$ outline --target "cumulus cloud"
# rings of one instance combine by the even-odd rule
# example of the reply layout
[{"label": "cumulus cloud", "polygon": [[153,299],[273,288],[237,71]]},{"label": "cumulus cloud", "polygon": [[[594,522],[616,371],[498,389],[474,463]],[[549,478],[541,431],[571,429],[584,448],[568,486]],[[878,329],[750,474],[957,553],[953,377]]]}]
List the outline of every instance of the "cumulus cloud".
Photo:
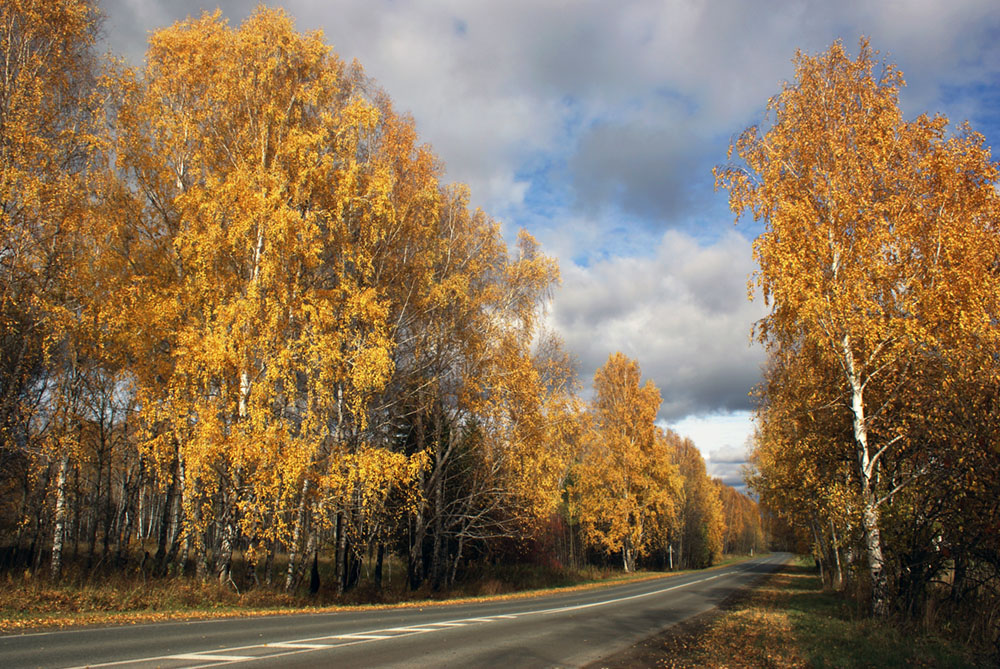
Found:
[{"label": "cumulus cloud", "polygon": [[748,457],[750,438],[753,432],[752,416],[748,411],[721,412],[687,416],[678,421],[661,425],[689,438],[698,446],[706,460],[706,465],[709,475],[721,479],[725,484],[736,488],[743,492],[747,491],[743,476]]},{"label": "cumulus cloud", "polygon": [[750,325],[762,316],[762,304],[747,302],[745,281],[752,268],[749,241],[733,231],[706,247],[685,233],[670,230],[663,235],[654,254],[644,257],[612,257],[585,267],[572,263],[562,269],[563,285],[554,300],[550,316],[554,325],[580,360],[581,374],[585,380],[616,350],[638,360],[645,376],[658,384],[664,399],[660,417],[671,422],[687,415],[720,410],[748,410],[748,392],[759,379],[763,352],[749,343]]},{"label": "cumulus cloud", "polygon": [[[991,0],[957,0],[946,3],[918,0],[891,3],[807,1],[791,5],[785,2],[623,0],[615,3],[591,1],[573,3],[518,0],[500,3],[470,3],[454,0],[401,3],[388,0],[286,0],[282,3],[303,30],[321,29],[343,58],[358,59],[404,109],[413,112],[422,136],[433,144],[448,166],[450,178],[471,183],[475,200],[497,214],[519,211],[527,184],[518,175],[526,162],[542,154],[572,162],[573,182],[585,205],[622,204],[628,212],[666,222],[690,209],[691,195],[684,186],[685,173],[705,173],[700,167],[721,159],[719,136],[727,138],[758,118],[764,101],[793,75],[790,59],[796,48],[817,53],[839,37],[852,49],[863,33],[904,67],[912,86],[903,96],[913,112],[955,110],[959,118],[983,116],[986,110],[953,90],[994,83],[1000,71],[1000,41],[995,39],[1000,19]],[[234,0],[105,0],[109,45],[139,63],[147,31],[217,6],[236,24],[252,10],[252,4]],[[636,109],[656,112],[664,91],[685,100],[692,114],[680,127],[669,113],[658,120]]]},{"label": "cumulus cloud", "polygon": [[745,448],[724,447],[710,451],[706,458],[707,471],[710,475],[723,481],[725,484],[745,491],[746,486],[743,475],[744,469],[747,464],[747,453]]}]

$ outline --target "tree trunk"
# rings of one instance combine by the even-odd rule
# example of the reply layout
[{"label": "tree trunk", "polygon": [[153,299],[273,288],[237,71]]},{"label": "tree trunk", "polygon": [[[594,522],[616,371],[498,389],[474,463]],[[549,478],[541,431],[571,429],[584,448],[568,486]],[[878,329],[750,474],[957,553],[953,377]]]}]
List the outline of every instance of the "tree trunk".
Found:
[{"label": "tree trunk", "polygon": [[[434,413],[435,445],[435,465],[434,500],[435,508],[433,545],[431,565],[432,587],[436,591],[442,587],[446,572],[445,517],[445,491],[444,487],[445,449],[445,429],[440,409]],[[450,429],[447,438],[450,442]]]},{"label": "tree trunk", "polygon": [[623,543],[622,553],[623,561],[623,566],[626,573],[632,573],[635,569],[635,554],[630,537],[626,536]]},{"label": "tree trunk", "polygon": [[871,583],[871,613],[877,617],[885,617],[888,613],[888,586],[884,568],[884,561],[879,523],[879,514],[875,487],[877,476],[877,461],[872,457],[868,440],[868,433],[864,399],[864,387],[856,366],[849,336],[843,338],[843,348],[852,397],[853,428],[857,455],[857,462],[861,483],[862,517],[862,525]]},{"label": "tree trunk", "polygon": [[[73,498],[76,503],[72,505],[73,512],[72,517],[72,522],[67,521],[63,534],[64,545],[72,537],[73,557],[76,558],[79,554],[80,543],[79,539],[82,533],[81,515],[85,505],[80,502],[81,495],[80,490],[80,467],[73,467],[73,482],[72,486]],[[69,507],[69,491],[67,491],[67,504]],[[67,519],[69,515],[67,512]]]},{"label": "tree trunk", "polygon": [[244,563],[244,587],[248,589],[259,585],[259,580],[257,576],[258,552],[260,545],[259,539],[252,538],[247,541],[247,549],[243,551]]},{"label": "tree trunk", "polygon": [[[422,495],[422,499],[418,502],[411,530],[407,571],[408,579],[411,590],[417,590],[424,581],[423,546],[426,535],[426,497]],[[422,469],[418,475],[418,483],[420,490],[424,489],[424,473]]]},{"label": "tree trunk", "polygon": [[831,540],[831,544],[834,570],[835,568],[833,587],[838,591],[843,589],[844,584],[842,564],[840,556],[839,544],[834,523],[832,519],[830,520]]},{"label": "tree trunk", "polygon": [[383,574],[384,554],[385,548],[384,543],[379,542],[377,548],[376,560],[374,572],[374,579],[377,588],[381,590],[383,583]]},{"label": "tree trunk", "polygon": [[457,573],[462,556],[464,545],[464,538],[461,534],[458,538],[456,551],[448,579],[447,585],[450,587],[455,584],[457,577]]},{"label": "tree trunk", "polygon": [[92,567],[96,552],[100,515],[99,511],[101,503],[103,488],[103,480],[105,449],[105,445],[102,442],[97,448],[96,476],[90,502],[91,514],[90,512],[91,520],[88,530],[88,547],[87,566],[88,570]]},{"label": "tree trunk", "polygon": [[219,547],[219,552],[216,562],[216,571],[218,578],[220,584],[224,585],[231,581],[231,575],[232,557],[234,545],[234,536],[233,523],[228,518],[221,526],[221,537]]},{"label": "tree trunk", "polygon": [[200,495],[200,482],[196,479],[193,483],[192,502],[190,506],[193,519],[193,528],[197,528],[198,533],[191,535],[193,543],[196,579],[201,582],[206,581],[208,574],[208,542],[207,529],[203,527],[203,519]]},{"label": "tree trunk", "polygon": [[337,513],[336,532],[335,571],[336,592],[339,595],[344,593],[347,577],[346,560],[347,562],[346,525],[347,520],[343,511]]},{"label": "tree trunk", "polygon": [[433,545],[431,565],[432,583],[432,588],[437,591],[442,587],[444,564],[444,495],[443,476],[439,476],[435,488],[435,505],[434,528]]},{"label": "tree trunk", "polygon": [[820,572],[821,583],[825,589],[828,585],[828,578],[826,566],[827,562],[827,558],[821,534],[817,528],[816,520],[810,520],[810,527],[814,536],[815,550],[815,559]]},{"label": "tree trunk", "polygon": [[680,532],[678,532],[678,547],[677,551],[678,561],[678,566],[682,568],[686,566],[684,550],[685,544],[684,539],[685,533],[683,524],[682,523]]},{"label": "tree trunk", "polygon": [[224,492],[223,497],[220,523],[218,527],[219,535],[218,551],[216,558],[215,570],[220,584],[224,585],[232,581],[231,572],[232,561],[235,539],[235,519],[229,502]]},{"label": "tree trunk", "polygon": [[345,591],[348,591],[356,587],[360,581],[363,562],[356,554],[349,541],[345,555],[345,570],[346,576]]},{"label": "tree trunk", "polygon": [[[307,556],[317,552],[319,537],[314,527],[310,527],[303,556]],[[293,589],[298,586],[304,575],[306,559],[301,559],[294,578]]]},{"label": "tree trunk", "polygon": [[264,575],[265,585],[269,587],[273,584],[274,566],[277,542],[275,541],[270,541],[264,567]]},{"label": "tree trunk", "polygon": [[178,537],[183,537],[178,558],[176,550],[172,550],[169,559],[173,562],[176,558],[176,567],[177,573],[183,575],[188,561],[192,540],[192,529],[186,519],[185,503],[190,493],[189,487],[186,482],[186,473],[184,459],[179,453],[178,464],[179,491],[177,524],[178,528]]},{"label": "tree trunk", "polygon": [[966,592],[967,572],[968,560],[962,555],[955,556],[952,583],[949,598],[952,602],[960,602],[964,597]]},{"label": "tree trunk", "polygon": [[[182,573],[183,565],[186,560],[186,555],[184,559],[178,560],[181,549],[182,539],[184,538],[182,493],[183,492],[175,493],[174,503],[171,507],[171,537],[168,550],[164,560],[166,567],[165,572],[170,570],[179,568]],[[183,482],[177,487],[182,491],[183,489]]]},{"label": "tree trunk", "polygon": [[424,580],[423,544],[426,534],[426,524],[422,514],[418,510],[411,542],[408,563],[408,578],[411,590],[417,590],[422,584]]},{"label": "tree trunk", "polygon": [[310,485],[310,480],[306,479],[303,483],[300,501],[296,516],[291,543],[289,547],[288,560],[288,566],[286,571],[285,588],[285,592],[291,592],[295,584],[295,575],[297,568],[297,563],[300,558],[299,548],[306,519],[308,496]]},{"label": "tree trunk", "polygon": [[871,597],[871,606],[872,614],[877,617],[886,617],[889,611],[888,602],[888,584],[884,569],[884,562],[879,525],[879,518],[873,493],[869,492],[863,499],[864,504],[862,518],[866,550],[868,558],[872,590]]},{"label": "tree trunk", "polygon": [[66,490],[69,467],[69,456],[68,452],[62,456],[57,477],[56,490],[55,525],[53,535],[51,566],[51,575],[53,579],[58,579],[61,574],[65,526],[67,517]]},{"label": "tree trunk", "polygon": [[310,585],[309,590],[311,595],[315,595],[318,594],[321,584],[320,576],[318,566],[318,551],[315,551],[310,573]]},{"label": "tree trunk", "polygon": [[167,489],[165,502],[163,506],[161,521],[158,534],[158,547],[154,558],[156,575],[160,576],[166,573],[168,543],[171,518],[175,501],[177,482],[177,459],[175,454],[170,471],[170,482]]}]

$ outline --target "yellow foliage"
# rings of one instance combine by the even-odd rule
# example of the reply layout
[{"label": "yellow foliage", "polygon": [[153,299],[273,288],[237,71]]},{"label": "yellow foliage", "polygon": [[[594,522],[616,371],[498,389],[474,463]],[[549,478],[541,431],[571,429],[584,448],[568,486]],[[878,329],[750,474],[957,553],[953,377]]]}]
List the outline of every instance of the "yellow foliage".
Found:
[{"label": "yellow foliage", "polygon": [[595,375],[594,384],[595,394],[589,420],[590,424],[580,462],[574,470],[573,494],[579,518],[589,541],[610,553],[621,553],[626,570],[634,569],[636,558],[648,551],[654,540],[673,519],[682,480],[671,460],[668,442],[654,423],[661,403],[659,391],[651,381],[640,387],[639,364],[616,352]]}]

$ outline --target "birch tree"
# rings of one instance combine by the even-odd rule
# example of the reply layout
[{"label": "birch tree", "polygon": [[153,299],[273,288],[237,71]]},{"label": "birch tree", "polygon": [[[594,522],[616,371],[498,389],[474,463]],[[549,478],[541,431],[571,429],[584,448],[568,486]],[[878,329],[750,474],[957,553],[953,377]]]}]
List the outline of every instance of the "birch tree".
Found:
[{"label": "birch tree", "polygon": [[[230,556],[240,533],[254,546],[278,539],[289,541],[293,531],[280,513],[308,493],[333,498],[326,511],[333,513],[349,504],[344,478],[363,465],[369,402],[393,374],[387,297],[375,282],[376,260],[393,220],[394,164],[402,158],[382,150],[386,121],[377,105],[365,97],[361,72],[345,67],[316,34],[299,35],[283,11],[260,10],[234,30],[217,13],[187,20],[153,35],[142,78],[121,77],[129,93],[118,113],[121,128],[121,165],[134,185],[139,219],[133,233],[154,262],[137,278],[137,326],[154,333],[151,365],[144,374],[149,448],[170,481],[179,476],[188,528],[198,539],[215,521],[216,569],[221,580],[228,580]],[[408,472],[400,462],[385,471]]]},{"label": "birch tree", "polygon": [[41,466],[56,463],[51,574],[60,575],[67,522],[67,478],[81,431],[81,337],[86,294],[78,282],[90,251],[85,240],[99,220],[92,215],[94,176],[102,147],[101,89],[97,85],[97,62],[93,49],[99,24],[97,7],[90,1],[67,0],[42,3],[13,0],[0,6],[0,56],[4,64],[0,87],[0,458],[29,446],[31,462]]},{"label": "birch tree", "polygon": [[[737,215],[747,212],[766,226],[753,247],[760,268],[754,277],[771,312],[758,326],[757,335],[770,348],[791,346],[803,338],[813,342],[839,371],[838,394],[853,426],[849,446],[871,586],[871,608],[877,616],[888,613],[888,590],[882,534],[882,503],[897,491],[883,474],[884,463],[913,439],[906,421],[883,408],[909,381],[913,356],[925,351],[946,357],[948,350],[980,345],[994,348],[997,291],[996,168],[982,136],[963,126],[949,135],[944,116],[903,120],[897,98],[904,77],[894,65],[883,63],[863,39],[856,58],[850,58],[839,42],[819,56],[796,55],[796,79],[768,102],[767,125],[746,130],[729,149],[741,161],[716,170],[716,184],[729,190],[730,206]],[[923,475],[919,467],[908,475]]]},{"label": "birch tree", "polygon": [[591,426],[575,477],[574,491],[579,516],[585,535],[592,544],[612,554],[620,554],[625,571],[634,571],[639,557],[649,548],[660,524],[668,525],[677,511],[676,506],[682,482],[678,469],[671,460],[669,444],[654,423],[661,401],[659,390],[650,380],[642,386],[638,363],[616,352],[595,374],[594,383],[595,396],[591,412]]}]

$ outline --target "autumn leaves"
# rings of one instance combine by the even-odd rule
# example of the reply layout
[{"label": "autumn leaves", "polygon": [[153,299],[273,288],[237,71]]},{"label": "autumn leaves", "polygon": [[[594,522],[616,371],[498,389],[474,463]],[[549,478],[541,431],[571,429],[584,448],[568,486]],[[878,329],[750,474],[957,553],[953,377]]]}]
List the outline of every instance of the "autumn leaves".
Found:
[{"label": "autumn leaves", "polygon": [[942,116],[904,121],[897,102],[903,76],[862,41],[857,59],[851,59],[839,42],[822,56],[796,56],[796,80],[768,102],[768,127],[746,131],[732,146],[740,161],[717,171],[717,183],[728,190],[733,211],[751,214],[767,226],[753,248],[760,267],[755,280],[772,311],[759,325],[758,335],[771,354],[760,409],[753,485],[766,503],[806,532],[837,586],[862,566],[873,612],[884,615],[895,607],[916,615],[926,606],[930,581],[947,574],[956,602],[967,590],[967,569],[994,580],[999,566],[996,535],[985,528],[998,519],[996,449],[997,330],[1000,244],[998,233],[997,167],[983,138],[965,126],[950,133]]},{"label": "autumn leaves", "polygon": [[160,574],[186,571],[243,587],[260,581],[294,590],[319,551],[330,554],[336,591],[356,585],[365,560],[378,583],[386,554],[405,561],[410,585],[448,586],[469,559],[502,551],[500,539],[535,537],[562,510],[570,534],[582,533],[596,556],[609,555],[630,570],[659,552],[696,567],[712,562],[723,547],[720,495],[694,446],[654,426],[660,395],[650,383],[640,387],[638,364],[616,354],[598,374],[593,407],[580,402],[572,359],[541,325],[542,309],[558,279],[558,267],[525,232],[510,249],[492,219],[470,208],[465,187],[441,185],[438,160],[357,65],[342,64],[317,34],[298,34],[284,12],[261,9],[235,29],[216,12],[155,32],[141,72],[114,63],[101,72],[91,54],[97,17],[90,2],[62,0],[50,3],[5,3],[2,47],[9,63],[0,128],[3,182],[3,479],[20,508],[10,511],[14,543],[33,545],[33,561],[51,544],[51,572],[59,575],[67,539],[102,559],[126,561],[135,540],[156,548],[141,568]]},{"label": "autumn leaves", "polygon": [[[203,574],[210,541],[219,578],[226,581],[234,543],[247,544],[250,555],[291,549],[286,587],[296,586],[306,560],[325,542],[334,542],[339,587],[348,587],[363,552],[399,540],[399,524],[412,517],[411,579],[446,581],[464,543],[517,518],[555,485],[554,474],[545,470],[544,392],[530,358],[537,311],[558,274],[555,266],[525,234],[511,258],[494,222],[468,207],[465,192],[440,187],[436,160],[357,67],[346,68],[315,35],[298,35],[283,12],[261,11],[233,30],[217,14],[185,22],[154,35],[142,78],[121,77],[127,95],[120,111],[121,170],[127,174],[135,207],[156,222],[153,235],[136,234],[135,244],[163,254],[164,267],[138,268],[132,283],[153,287],[140,297],[156,305],[136,312],[166,314],[155,330],[169,337],[151,341],[157,371],[138,370],[149,452],[178,471],[182,535]],[[443,543],[457,535],[456,555]]]}]

